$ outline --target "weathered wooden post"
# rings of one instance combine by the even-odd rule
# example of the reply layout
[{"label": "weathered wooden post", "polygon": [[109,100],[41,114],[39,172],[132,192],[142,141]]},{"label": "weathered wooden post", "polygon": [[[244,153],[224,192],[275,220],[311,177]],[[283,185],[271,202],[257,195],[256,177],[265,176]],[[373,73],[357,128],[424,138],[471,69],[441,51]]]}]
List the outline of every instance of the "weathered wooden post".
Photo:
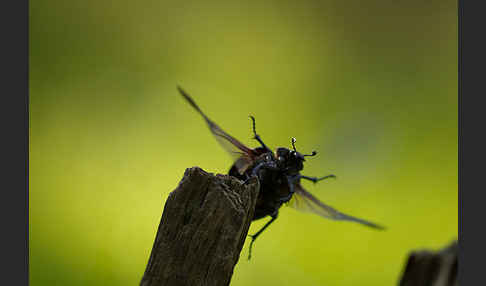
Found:
[{"label": "weathered wooden post", "polygon": [[167,285],[229,285],[234,268],[239,258],[252,219],[259,190],[259,182],[255,177],[245,184],[235,178],[225,175],[216,175],[210,174],[197,167],[193,167],[186,170],[183,178],[176,189],[169,196],[165,205],[162,216],[148,263],[140,285],[144,286]]},{"label": "weathered wooden post", "polygon": [[447,247],[439,251],[432,251],[428,250],[414,251],[410,254],[404,269],[404,271],[400,281],[400,286],[458,286],[458,245],[456,241]]}]

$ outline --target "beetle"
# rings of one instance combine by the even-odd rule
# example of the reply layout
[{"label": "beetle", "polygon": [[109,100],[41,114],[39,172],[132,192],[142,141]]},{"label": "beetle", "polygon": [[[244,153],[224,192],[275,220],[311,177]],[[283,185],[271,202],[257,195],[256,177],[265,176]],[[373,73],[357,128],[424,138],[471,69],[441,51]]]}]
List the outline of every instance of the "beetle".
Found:
[{"label": "beetle", "polygon": [[314,151],[310,154],[302,154],[295,149],[296,138],[291,138],[292,150],[281,146],[274,152],[267,146],[256,132],[254,116],[249,116],[252,122],[253,138],[261,145],[253,149],[246,146],[223,130],[204,113],[186,91],[177,85],[178,91],[182,96],[204,119],[210,130],[217,140],[233,157],[235,161],[230,168],[228,174],[241,180],[246,183],[251,177],[258,177],[260,188],[252,220],[257,220],[269,216],[270,220],[258,231],[250,236],[251,240],[248,259],[250,259],[253,244],[259,235],[272,223],[277,219],[280,207],[285,204],[300,211],[312,212],[328,219],[351,221],[376,229],[383,230],[384,227],[369,221],[345,214],[325,204],[304,189],[300,183],[302,179],[311,181],[315,183],[330,178],[337,178],[332,174],[321,177],[313,177],[301,175],[305,158],[314,156],[318,153]]}]

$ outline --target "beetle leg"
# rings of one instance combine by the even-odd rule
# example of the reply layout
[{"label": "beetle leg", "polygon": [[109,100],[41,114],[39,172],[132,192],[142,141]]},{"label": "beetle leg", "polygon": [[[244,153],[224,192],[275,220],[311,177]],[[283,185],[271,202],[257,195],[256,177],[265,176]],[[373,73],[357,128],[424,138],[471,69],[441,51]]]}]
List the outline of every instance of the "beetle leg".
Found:
[{"label": "beetle leg", "polygon": [[251,118],[252,122],[254,138],[255,139],[260,143],[262,147],[273,155],[273,154],[272,150],[265,145],[261,138],[256,132],[255,123],[255,119],[254,117],[250,115],[249,117]]},{"label": "beetle leg", "polygon": [[261,162],[254,167],[251,173],[251,176],[248,176],[244,183],[245,184],[249,181],[251,177],[255,177],[259,178],[259,172],[262,168],[264,169],[277,170],[279,169],[275,166],[274,162]]},{"label": "beetle leg", "polygon": [[261,168],[266,164],[266,162],[262,162],[260,163],[256,166],[253,169],[251,173],[251,177],[256,176],[258,176],[258,173]]},{"label": "beetle leg", "polygon": [[300,178],[312,181],[313,183],[317,183],[319,181],[329,178],[336,178],[336,176],[332,174],[319,178],[315,177],[311,177],[300,175],[299,176]]},{"label": "beetle leg", "polygon": [[249,254],[248,259],[249,261],[251,259],[251,255],[252,249],[253,244],[258,236],[274,221],[277,219],[278,215],[278,210],[276,210],[273,214],[269,215],[271,216],[271,220],[266,223],[258,232],[253,235],[248,235],[252,238],[249,249]]}]

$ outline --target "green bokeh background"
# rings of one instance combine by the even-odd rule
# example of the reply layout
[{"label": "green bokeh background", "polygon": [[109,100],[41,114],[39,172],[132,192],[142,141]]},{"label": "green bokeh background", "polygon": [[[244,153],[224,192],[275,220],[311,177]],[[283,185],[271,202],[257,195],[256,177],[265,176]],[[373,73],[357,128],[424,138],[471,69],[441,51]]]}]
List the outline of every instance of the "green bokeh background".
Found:
[{"label": "green bokeh background", "polygon": [[[457,20],[456,1],[210,1],[83,1],[37,0],[30,4],[30,285],[136,285],[144,272],[166,198],[177,185],[187,167],[198,166],[210,172],[226,173],[232,161],[212,137],[202,120],[178,94],[175,87],[178,83],[187,90],[212,119],[241,141],[252,146],[249,113],[256,117],[258,131],[268,145],[290,147],[290,137],[297,137],[297,148],[302,152],[319,151],[318,156],[308,160],[303,173],[309,175],[337,174],[338,179],[315,184],[304,182],[305,187],[325,202],[345,212],[378,222],[388,227],[387,231],[379,232],[351,223],[331,221],[283,207],[278,220],[255,244],[253,261],[247,262],[248,240],[232,279],[232,285],[395,285],[409,251],[418,248],[439,248],[457,238],[458,223],[457,144]],[[251,224],[250,233],[254,232],[264,224],[264,220]]]}]

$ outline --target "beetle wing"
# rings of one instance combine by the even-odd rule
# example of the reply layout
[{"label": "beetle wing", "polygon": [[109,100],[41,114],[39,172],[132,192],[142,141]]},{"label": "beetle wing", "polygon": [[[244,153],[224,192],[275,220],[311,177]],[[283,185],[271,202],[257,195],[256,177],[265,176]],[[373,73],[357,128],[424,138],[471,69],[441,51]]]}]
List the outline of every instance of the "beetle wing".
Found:
[{"label": "beetle wing", "polygon": [[249,148],[233,137],[227,133],[215,123],[204,114],[199,107],[194,101],[182,88],[178,87],[178,89],[181,94],[196,111],[198,111],[205,120],[211,132],[223,148],[231,155],[234,160],[236,160],[235,165],[240,173],[241,173],[252,164],[254,159],[257,155],[253,149]]},{"label": "beetle wing", "polygon": [[373,228],[380,229],[385,229],[381,226],[363,219],[358,218],[342,213],[335,209],[323,203],[307,191],[298,183],[295,186],[295,192],[287,205],[291,207],[300,211],[314,213],[323,217],[335,220],[343,220],[356,222]]}]

